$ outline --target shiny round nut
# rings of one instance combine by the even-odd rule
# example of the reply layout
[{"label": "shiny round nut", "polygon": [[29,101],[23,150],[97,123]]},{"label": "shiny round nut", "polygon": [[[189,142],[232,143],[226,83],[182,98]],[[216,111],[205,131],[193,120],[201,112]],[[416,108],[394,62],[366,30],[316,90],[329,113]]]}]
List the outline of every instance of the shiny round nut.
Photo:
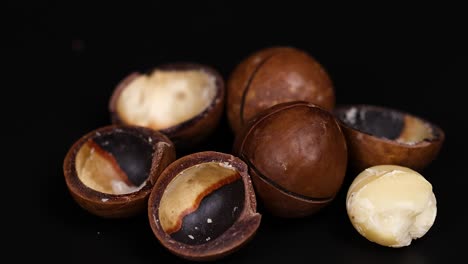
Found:
[{"label": "shiny round nut", "polygon": [[303,217],[314,213],[331,202],[339,190],[344,180],[347,164],[347,152],[345,139],[337,122],[331,113],[308,102],[296,101],[279,104],[263,111],[248,123],[235,139],[234,153],[241,158],[249,165],[250,171],[257,194],[267,209],[274,214],[283,217]]},{"label": "shiny round nut", "polygon": [[102,127],[88,133],[75,142],[69,150],[64,160],[63,169],[67,186],[73,198],[81,207],[98,216],[111,218],[126,217],[132,216],[145,210],[147,200],[153,186],[163,169],[175,159],[175,151],[172,142],[164,135],[156,131],[143,127],[110,125],[110,126]]},{"label": "shiny round nut", "polygon": [[428,121],[405,112],[390,108],[368,105],[344,105],[335,108],[335,115],[339,119],[348,144],[350,167],[355,171],[359,172],[369,167],[384,164],[390,164],[399,165],[411,168],[415,170],[420,170],[424,168],[436,158],[446,137],[442,129]]},{"label": "shiny round nut", "polygon": [[384,246],[393,247],[402,247],[410,245],[413,239],[422,238],[434,224],[437,212],[436,199],[432,189],[432,185],[419,173],[406,167],[393,165],[379,165],[365,169],[354,179],[348,190],[346,201],[347,213],[352,224],[359,233],[368,240]]},{"label": "shiny round nut", "polygon": [[335,94],[332,82],[328,74],[320,63],[309,54],[302,50],[292,47],[270,47],[255,52],[238,64],[229,77],[227,84],[227,114],[231,128],[236,135],[243,125],[258,112],[279,103],[300,100],[311,102],[328,110],[332,110],[335,104]]},{"label": "shiny round nut", "polygon": [[109,107],[113,124],[125,124],[142,126],[157,130],[168,136],[177,148],[190,148],[200,143],[215,129],[219,122],[224,108],[224,99],[225,95],[224,81],[216,70],[208,66],[191,63],[173,63],[156,67],[147,73],[133,73],[120,82],[114,91],[110,100]]},{"label": "shiny round nut", "polygon": [[150,195],[148,207],[148,214],[152,230],[161,244],[174,254],[180,257],[191,260],[212,260],[221,258],[236,251],[253,237],[261,222],[261,215],[256,212],[256,199],[246,164],[234,156],[218,152],[206,151],[191,154],[178,159],[164,170]]}]

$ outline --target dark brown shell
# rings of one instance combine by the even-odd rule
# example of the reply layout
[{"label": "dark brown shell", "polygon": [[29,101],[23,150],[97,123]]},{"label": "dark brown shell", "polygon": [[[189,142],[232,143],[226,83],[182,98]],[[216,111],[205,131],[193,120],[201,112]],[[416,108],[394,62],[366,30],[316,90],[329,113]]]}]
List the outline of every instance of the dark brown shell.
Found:
[{"label": "dark brown shell", "polygon": [[[131,126],[112,125],[99,128],[86,134],[73,144],[67,153],[63,163],[63,171],[67,187],[74,200],[83,208],[93,214],[101,217],[112,218],[130,217],[142,212],[147,209],[147,200],[153,186],[161,173],[171,162],[175,160],[175,150],[171,141],[164,135],[156,131],[147,128]],[[144,186],[138,191],[126,194],[113,194],[103,193],[92,189],[85,185],[78,177],[76,169],[76,157],[79,150],[89,140],[99,136],[117,132],[124,131],[128,133],[142,138],[152,145],[154,151],[148,178]]]},{"label": "dark brown shell", "polygon": [[[358,172],[375,165],[391,164],[408,167],[418,171],[423,169],[436,158],[442,146],[445,139],[445,133],[441,128],[433,124],[428,121],[405,112],[386,107],[367,105],[344,105],[336,108],[334,112],[340,123],[347,141],[349,154],[349,161],[351,169]],[[345,121],[347,110],[356,109],[356,111],[366,111],[376,113],[383,116],[379,118],[380,124],[373,126],[364,122],[358,127]],[[412,128],[416,122],[421,122],[432,130],[433,137],[425,139],[415,143],[409,144],[400,142],[396,139],[403,134],[412,133]],[[372,127],[378,127],[381,131],[369,131],[378,129]],[[386,122],[384,116],[390,119]]]},{"label": "dark brown shell", "polygon": [[249,166],[251,175],[258,195],[269,210],[274,214],[284,217],[302,217],[313,213],[333,200],[341,186],[345,175],[347,163],[347,152],[345,139],[337,122],[330,112],[310,103],[301,101],[294,101],[276,105],[262,112],[248,123],[236,139],[234,147],[234,153],[244,160]]},{"label": "dark brown shell", "polygon": [[236,134],[246,122],[256,114],[262,110],[279,103],[300,100],[311,102],[328,110],[332,110],[335,104],[335,96],[333,84],[328,74],[320,63],[304,51],[291,47],[272,47],[255,52],[246,58],[234,69],[229,78],[227,84],[227,113],[231,127]]},{"label": "dark brown shell", "polygon": [[[211,151],[192,153],[177,160],[167,167],[161,175],[151,193],[148,205],[148,216],[151,227],[156,237],[164,247],[174,254],[182,258],[191,260],[202,261],[219,259],[236,251],[253,238],[261,222],[261,215],[256,212],[256,198],[249,174],[247,165],[240,159],[231,155],[223,153]],[[240,175],[245,188],[245,199],[243,209],[237,221],[220,236],[203,244],[193,245],[182,243],[174,239],[164,231],[159,222],[159,205],[166,187],[181,171],[198,164],[207,162],[215,162],[226,163],[235,168]]]},{"label": "dark brown shell", "polygon": [[186,121],[171,127],[159,130],[158,131],[168,136],[177,148],[186,149],[193,147],[199,144],[204,140],[212,133],[219,123],[224,109],[225,99],[225,85],[224,80],[218,71],[210,66],[194,63],[178,62],[180,63],[174,63],[161,65],[154,68],[145,73],[134,72],[130,74],[117,85],[113,92],[109,102],[109,109],[112,123],[117,124],[125,124],[125,121],[120,118],[116,108],[117,99],[125,88],[136,78],[142,74],[149,74],[156,70],[170,71],[187,70],[202,70],[210,74],[215,77],[215,81],[217,92],[211,104],[202,112],[196,116]]}]

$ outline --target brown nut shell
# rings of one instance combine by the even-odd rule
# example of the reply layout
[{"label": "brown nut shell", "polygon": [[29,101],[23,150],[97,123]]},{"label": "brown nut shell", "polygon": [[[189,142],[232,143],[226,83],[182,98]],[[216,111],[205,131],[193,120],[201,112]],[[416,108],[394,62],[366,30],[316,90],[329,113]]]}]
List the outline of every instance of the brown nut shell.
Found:
[{"label": "brown nut shell", "polygon": [[[204,140],[212,133],[219,123],[224,109],[225,95],[225,87],[224,80],[218,71],[210,66],[194,63],[179,62],[175,63],[160,65],[152,69],[145,73],[134,72],[130,74],[119,83],[114,90],[109,102],[109,109],[111,116],[112,123],[144,126],[157,130],[168,136],[177,148],[186,149],[193,147],[199,144]],[[198,112],[177,122],[172,122],[163,127],[156,125],[157,122],[148,117],[146,121],[138,121],[126,115],[119,105],[125,90],[141,77],[147,77],[149,80],[155,74],[168,75],[167,78],[162,77],[158,79],[164,79],[166,84],[171,85],[169,79],[172,73],[174,81],[185,81],[190,82],[191,77],[184,76],[184,72],[190,75],[197,72],[205,74],[213,81],[208,86],[214,86],[212,96],[203,108]],[[179,97],[172,101],[174,103],[167,103],[178,109],[188,108],[184,99],[191,98],[183,90],[181,94],[174,92],[172,97]],[[158,107],[158,102],[164,103],[170,101],[165,98],[160,97],[157,102],[147,103],[145,107],[149,105]],[[205,91],[193,92],[192,98],[202,100],[202,95],[206,95]],[[160,116],[165,117],[177,111],[167,111],[163,114],[162,110]],[[141,94],[138,100],[143,101],[145,97],[152,97]],[[179,89],[175,83],[167,89]],[[136,102],[135,107],[139,107],[144,104]]]},{"label": "brown nut shell", "polygon": [[234,153],[244,160],[249,166],[254,185],[258,195],[267,209],[276,215],[284,217],[303,217],[314,213],[332,201],[339,190],[345,177],[347,162],[347,152],[345,139],[337,122],[330,112],[308,102],[300,101],[293,101],[279,104],[261,112],[247,124],[235,140]]},{"label": "brown nut shell", "polygon": [[387,107],[359,104],[354,105],[343,105],[336,108],[334,113],[339,120],[348,143],[349,159],[350,167],[355,171],[361,171],[369,167],[378,165],[389,164],[404,166],[417,171],[422,170],[436,158],[442,146],[445,139],[445,133],[441,128],[430,122],[424,119],[405,112]]},{"label": "brown nut shell", "polygon": [[231,74],[227,82],[227,115],[232,129],[236,135],[243,125],[256,114],[262,110],[279,103],[300,100],[311,102],[328,110],[332,110],[335,104],[335,94],[332,82],[328,74],[320,63],[309,54],[302,50],[292,47],[272,47],[257,51],[246,58],[238,64]]},{"label": "brown nut shell", "polygon": [[146,210],[148,197],[154,184],[161,173],[175,158],[175,150],[171,141],[164,135],[149,128],[130,126],[111,125],[102,127],[88,133],[75,142],[68,151],[63,163],[63,170],[67,187],[74,200],[84,209],[97,216],[108,218],[119,218],[133,216]]},{"label": "brown nut shell", "polygon": [[151,193],[148,205],[148,215],[151,227],[156,237],[164,247],[174,254],[185,259],[199,261],[216,260],[235,252],[253,238],[260,224],[261,216],[256,210],[256,198],[246,164],[238,158],[228,154],[211,151],[205,151],[188,155],[180,158],[167,167],[161,175]]}]

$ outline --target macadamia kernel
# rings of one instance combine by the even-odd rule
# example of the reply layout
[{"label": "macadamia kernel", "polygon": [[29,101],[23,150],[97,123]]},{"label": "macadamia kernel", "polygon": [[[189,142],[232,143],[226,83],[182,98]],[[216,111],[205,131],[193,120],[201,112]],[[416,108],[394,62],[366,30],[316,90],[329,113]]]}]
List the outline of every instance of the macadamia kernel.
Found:
[{"label": "macadamia kernel", "polygon": [[206,109],[214,99],[216,92],[215,78],[206,72],[198,70],[172,71],[164,71],[156,70],[148,75],[142,75],[133,80],[122,92],[117,101],[117,110],[121,118],[128,123],[149,127],[156,130],[165,129],[179,124],[192,118]]},{"label": "macadamia kernel", "polygon": [[368,240],[384,246],[393,247],[402,247],[410,245],[413,239],[420,238],[426,234],[434,223],[437,214],[436,199],[432,189],[432,185],[419,173],[406,167],[391,165],[379,165],[365,169],[355,178],[348,190],[346,201],[347,213],[352,224],[357,231]]}]

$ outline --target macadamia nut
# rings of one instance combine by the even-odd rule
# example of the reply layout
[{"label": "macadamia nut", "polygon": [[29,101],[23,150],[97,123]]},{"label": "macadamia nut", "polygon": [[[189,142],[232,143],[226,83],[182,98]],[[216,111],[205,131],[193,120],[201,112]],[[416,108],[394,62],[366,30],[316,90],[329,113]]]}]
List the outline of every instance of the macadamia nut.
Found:
[{"label": "macadamia nut", "polygon": [[432,189],[432,185],[419,173],[406,167],[391,165],[379,165],[365,169],[354,179],[348,191],[346,201],[347,212],[350,220],[355,229],[368,240],[389,247],[402,247],[410,245],[413,239],[420,238],[426,234],[434,223],[437,214],[436,199]]}]

